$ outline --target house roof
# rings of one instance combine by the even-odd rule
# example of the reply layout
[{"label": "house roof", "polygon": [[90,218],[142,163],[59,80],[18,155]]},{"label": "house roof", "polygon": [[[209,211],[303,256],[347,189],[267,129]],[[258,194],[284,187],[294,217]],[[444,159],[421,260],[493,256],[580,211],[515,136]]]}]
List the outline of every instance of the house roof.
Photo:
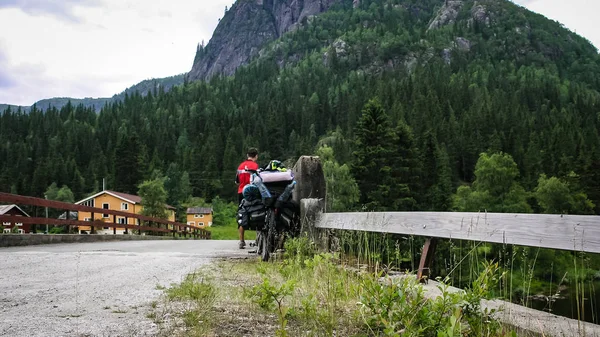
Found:
[{"label": "house roof", "polygon": [[4,215],[10,211],[11,209],[16,208],[25,216],[28,217],[30,217],[27,213],[22,210],[19,206],[13,204],[11,205],[0,205],[0,215]]},{"label": "house roof", "polygon": [[202,207],[195,207],[191,208],[188,208],[187,210],[187,214],[211,214],[212,212],[212,208]]},{"label": "house roof", "polygon": [[[134,204],[141,204],[142,200],[142,198],[136,195],[129,194],[115,191],[105,190],[80,201],[79,201],[74,204],[80,204],[89,200],[94,199],[99,196],[104,194],[108,194],[117,198],[128,202]],[[166,204],[166,208],[174,210],[176,208],[170,205]]]},{"label": "house roof", "polygon": [[[69,219],[76,219],[78,215],[78,212],[76,211],[69,211]],[[65,220],[66,218],[67,212],[63,212],[58,218],[58,219]]]}]

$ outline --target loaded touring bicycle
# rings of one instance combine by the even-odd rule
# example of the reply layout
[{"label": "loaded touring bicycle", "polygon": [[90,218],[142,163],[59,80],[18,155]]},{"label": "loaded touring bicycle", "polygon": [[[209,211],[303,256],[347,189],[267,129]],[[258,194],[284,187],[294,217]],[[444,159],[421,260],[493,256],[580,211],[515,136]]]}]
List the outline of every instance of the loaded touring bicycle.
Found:
[{"label": "loaded touring bicycle", "polygon": [[263,261],[268,261],[271,255],[278,250],[283,249],[285,240],[299,235],[300,227],[299,205],[292,200],[292,195],[296,184],[293,173],[287,169],[278,161],[271,161],[266,168],[255,171],[248,171],[252,174],[251,183],[244,188],[242,201],[239,206],[237,218],[238,224],[242,226],[247,230],[257,230],[256,244],[257,248],[256,252],[260,255]]}]

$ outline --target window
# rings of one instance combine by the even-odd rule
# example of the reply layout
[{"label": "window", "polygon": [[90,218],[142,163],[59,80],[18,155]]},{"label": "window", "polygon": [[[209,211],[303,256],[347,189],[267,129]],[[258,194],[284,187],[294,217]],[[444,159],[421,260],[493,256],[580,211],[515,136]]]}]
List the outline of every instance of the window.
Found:
[{"label": "window", "polygon": [[204,227],[204,222],[200,222],[197,224],[201,227]]},{"label": "window", "polygon": [[94,207],[95,207],[95,200],[93,199],[89,199],[91,200],[88,200],[82,203],[83,206]]},{"label": "window", "polygon": [[24,234],[24,230],[20,229],[18,229],[18,233],[20,234]]},{"label": "window", "polygon": [[194,226],[195,224],[195,222],[193,221],[186,223],[190,226]]},{"label": "window", "polygon": [[23,226],[23,223],[16,223],[16,226],[21,227]]},{"label": "window", "polygon": [[11,225],[11,223],[9,222],[4,222],[3,225],[4,226],[6,227]]},{"label": "window", "polygon": [[7,228],[5,228],[4,231],[4,233],[10,233],[11,231],[11,229]]},{"label": "window", "polygon": [[129,210],[128,206],[130,205],[127,203],[121,203],[121,210],[129,211],[127,210]]},{"label": "window", "polygon": [[204,216],[204,214],[195,214],[194,218],[203,218]]},{"label": "window", "polygon": [[108,230],[111,228],[109,227],[103,227],[104,230]]},{"label": "window", "polygon": [[90,217],[86,217],[85,216],[84,221],[86,221],[90,222],[91,220],[91,218]]},{"label": "window", "polygon": [[[108,209],[106,210],[110,209],[110,207],[108,203],[103,203],[102,206],[103,209]],[[109,218],[109,214],[103,214],[103,218]]]},{"label": "window", "polygon": [[118,218],[117,219],[117,223],[120,224],[126,224],[125,218],[124,217],[120,217]]}]

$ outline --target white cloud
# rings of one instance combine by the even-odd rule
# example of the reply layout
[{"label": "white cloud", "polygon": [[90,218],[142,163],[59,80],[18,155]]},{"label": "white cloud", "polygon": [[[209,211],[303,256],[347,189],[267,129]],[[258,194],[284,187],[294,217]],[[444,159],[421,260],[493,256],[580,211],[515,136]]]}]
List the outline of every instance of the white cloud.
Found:
[{"label": "white cloud", "polygon": [[[31,0],[5,0],[12,4],[3,2],[0,8],[0,31],[11,33],[0,36],[0,102],[24,105],[30,105],[40,99],[52,97],[109,97],[144,79],[169,76],[186,72],[191,69],[197,44],[203,40],[208,41],[227,5],[231,5],[232,0],[212,0],[209,4],[184,0],[147,0],[143,2],[128,0],[71,0],[58,7],[31,6]],[[64,0],[53,0],[44,4],[57,3]],[[39,4],[42,0],[32,1]]]},{"label": "white cloud", "polygon": [[73,8],[77,6],[96,6],[100,4],[99,0],[3,0],[0,4],[0,8],[18,8],[31,15],[48,15],[74,22],[81,22],[73,13]]}]

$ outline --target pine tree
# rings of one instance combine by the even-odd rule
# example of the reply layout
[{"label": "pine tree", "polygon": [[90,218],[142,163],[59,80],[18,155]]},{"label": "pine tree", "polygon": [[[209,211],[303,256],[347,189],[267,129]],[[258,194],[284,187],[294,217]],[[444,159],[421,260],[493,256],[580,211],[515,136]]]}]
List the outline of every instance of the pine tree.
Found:
[{"label": "pine tree", "polygon": [[420,173],[419,163],[417,157],[417,151],[415,147],[413,135],[411,129],[404,123],[401,120],[395,130],[395,143],[391,155],[392,178],[389,183],[390,185],[390,196],[393,200],[392,209],[398,211],[408,211],[416,209],[415,191],[419,185]]},{"label": "pine tree", "polygon": [[138,190],[137,185],[142,179],[142,173],[140,172],[139,159],[140,142],[136,134],[133,134],[122,138],[117,147],[115,153],[115,160],[114,164],[115,168],[115,185],[114,189],[126,193],[135,194]]},{"label": "pine tree", "polygon": [[358,122],[355,131],[356,137],[355,142],[354,161],[352,167],[352,172],[361,192],[360,203],[369,210],[387,210],[391,208],[395,201],[390,198],[394,196],[389,192],[394,188],[392,175],[394,162],[390,159],[394,157],[394,147],[397,141],[397,137],[388,120],[387,115],[378,101],[371,100],[364,106],[362,117]]}]

